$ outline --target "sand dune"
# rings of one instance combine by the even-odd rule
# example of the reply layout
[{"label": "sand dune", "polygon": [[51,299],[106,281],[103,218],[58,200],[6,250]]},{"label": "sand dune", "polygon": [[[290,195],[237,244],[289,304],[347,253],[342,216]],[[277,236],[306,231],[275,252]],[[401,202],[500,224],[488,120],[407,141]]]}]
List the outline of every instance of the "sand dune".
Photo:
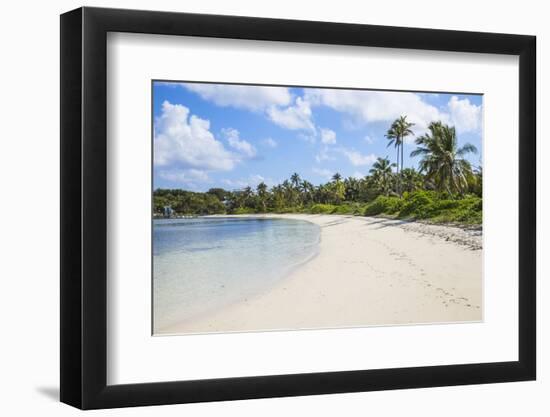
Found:
[{"label": "sand dune", "polygon": [[482,233],[457,228],[374,218],[331,215],[289,215],[270,216],[308,220],[322,227],[319,254],[312,260],[298,268],[271,290],[207,315],[180,323],[161,332],[169,334],[263,330],[324,328],[378,325],[478,321],[482,320]]}]

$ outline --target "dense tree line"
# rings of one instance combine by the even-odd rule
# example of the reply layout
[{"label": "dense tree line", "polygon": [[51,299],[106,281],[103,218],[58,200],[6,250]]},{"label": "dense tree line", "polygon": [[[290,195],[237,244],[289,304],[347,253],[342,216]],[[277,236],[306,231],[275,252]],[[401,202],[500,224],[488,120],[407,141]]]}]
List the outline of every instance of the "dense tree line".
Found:
[{"label": "dense tree line", "polygon": [[254,188],[250,187],[230,191],[220,188],[213,188],[205,192],[194,192],[176,189],[158,189],[154,191],[154,207],[155,215],[163,215],[166,207],[170,207],[177,215],[190,215],[306,211],[317,205],[328,205],[335,206],[372,203],[380,196],[400,199],[420,191],[428,191],[445,199],[460,200],[472,195],[481,198],[482,188],[482,168],[475,169],[465,158],[465,154],[478,152],[473,145],[467,144],[458,148],[455,128],[439,122],[431,123],[426,134],[416,138],[416,148],[410,156],[421,156],[418,169],[403,167],[403,145],[405,137],[412,135],[412,123],[407,122],[406,117],[400,117],[391,126],[386,135],[389,146],[393,145],[396,149],[396,162],[392,163],[389,158],[379,158],[372,166],[368,175],[362,178],[353,177],[343,178],[339,173],[335,173],[330,181],[317,186],[304,179],[297,172],[281,183],[271,187],[262,182]]}]

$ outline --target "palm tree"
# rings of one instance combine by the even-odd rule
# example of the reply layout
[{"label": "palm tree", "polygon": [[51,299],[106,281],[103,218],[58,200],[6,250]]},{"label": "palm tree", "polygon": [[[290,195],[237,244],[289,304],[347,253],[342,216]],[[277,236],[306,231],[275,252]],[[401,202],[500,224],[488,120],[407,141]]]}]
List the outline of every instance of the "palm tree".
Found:
[{"label": "palm tree", "polygon": [[389,141],[388,146],[394,145],[397,151],[397,172],[398,176],[397,191],[400,196],[401,194],[400,178],[399,174],[403,167],[404,163],[403,158],[403,146],[405,137],[411,135],[415,135],[411,128],[415,125],[412,123],[406,120],[407,116],[401,116],[394,121],[385,136]]},{"label": "palm tree", "polygon": [[262,206],[262,212],[266,212],[266,206],[267,190],[267,186],[264,182],[260,182],[257,186],[257,191],[258,197]]},{"label": "palm tree", "polygon": [[473,176],[468,177],[468,192],[476,195],[482,198],[483,182],[483,171],[482,166],[472,167]]},{"label": "palm tree", "polygon": [[310,182],[306,180],[302,180],[300,190],[302,194],[302,198],[303,202],[308,203],[313,199],[313,197],[314,185]]},{"label": "palm tree", "polygon": [[[289,180],[284,180],[282,184],[284,192],[285,200],[286,206],[286,204],[295,205],[297,198],[297,193],[298,191],[295,186],[293,186]],[[297,175],[299,174],[295,174],[293,175]]]},{"label": "palm tree", "polygon": [[353,177],[349,177],[344,180],[345,194],[345,200],[352,201],[357,201],[359,197],[360,189],[360,180],[357,179]]},{"label": "palm tree", "polygon": [[376,161],[373,163],[372,167],[369,172],[373,175],[374,179],[384,194],[388,195],[391,188],[392,173],[392,169],[396,164],[390,162],[388,157],[384,158],[378,157]]},{"label": "palm tree", "polygon": [[379,193],[379,188],[377,176],[373,175],[369,175],[360,181],[360,197],[361,201],[370,201],[377,197]]},{"label": "palm tree", "polygon": [[300,177],[298,173],[294,173],[290,178],[290,179],[292,183],[295,188],[298,188],[300,181]]},{"label": "palm tree", "polygon": [[413,168],[406,168],[401,171],[400,175],[401,179],[402,191],[412,192],[422,187],[423,179],[421,174]]},{"label": "palm tree", "polygon": [[477,148],[473,145],[468,143],[458,149],[456,131],[454,127],[446,125],[439,121],[430,123],[428,129],[428,133],[417,138],[415,143],[419,146],[411,153],[411,157],[422,156],[419,166],[420,171],[426,173],[426,180],[433,182],[436,188],[440,191],[446,191],[450,194],[456,192],[463,194],[468,186],[468,179],[473,175],[472,166],[464,157],[468,153],[477,153]]},{"label": "palm tree", "polygon": [[399,171],[399,160],[401,141],[397,134],[396,130],[394,128],[395,121],[390,128],[385,135],[385,136],[388,140],[389,141],[387,147],[394,145],[394,146],[396,150],[396,167],[397,165],[396,172],[398,175]]},{"label": "palm tree", "polygon": [[342,181],[342,177],[339,173],[335,173],[332,178],[333,182],[328,184],[331,196],[331,201],[336,204],[340,204],[344,200],[345,196],[345,186]]},{"label": "palm tree", "polygon": [[277,185],[273,187],[272,188],[272,195],[274,207],[278,210],[284,208],[286,204],[285,199],[285,191],[282,185]]},{"label": "palm tree", "polygon": [[249,185],[242,190],[241,195],[241,207],[250,207],[253,202],[254,191],[253,190]]}]

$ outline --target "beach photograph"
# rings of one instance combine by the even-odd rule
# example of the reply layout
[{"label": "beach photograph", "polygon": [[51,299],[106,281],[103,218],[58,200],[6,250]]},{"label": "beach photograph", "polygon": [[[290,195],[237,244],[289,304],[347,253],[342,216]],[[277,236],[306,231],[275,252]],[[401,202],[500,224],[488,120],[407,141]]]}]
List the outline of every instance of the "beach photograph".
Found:
[{"label": "beach photograph", "polygon": [[167,336],[215,333],[305,330],[379,326],[459,323],[463,325],[483,321],[483,96],[478,94],[260,85],[156,80],[152,82],[152,335]]}]

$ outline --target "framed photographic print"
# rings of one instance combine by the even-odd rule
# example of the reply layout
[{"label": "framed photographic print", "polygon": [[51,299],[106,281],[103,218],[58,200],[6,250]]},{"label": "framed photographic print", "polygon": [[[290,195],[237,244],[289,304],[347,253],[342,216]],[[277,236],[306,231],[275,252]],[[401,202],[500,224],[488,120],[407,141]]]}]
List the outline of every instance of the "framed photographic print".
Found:
[{"label": "framed photographic print", "polygon": [[533,380],[536,374],[535,37],[526,36],[258,18],[92,8],[82,8],[61,15],[61,401],[85,409]]}]

